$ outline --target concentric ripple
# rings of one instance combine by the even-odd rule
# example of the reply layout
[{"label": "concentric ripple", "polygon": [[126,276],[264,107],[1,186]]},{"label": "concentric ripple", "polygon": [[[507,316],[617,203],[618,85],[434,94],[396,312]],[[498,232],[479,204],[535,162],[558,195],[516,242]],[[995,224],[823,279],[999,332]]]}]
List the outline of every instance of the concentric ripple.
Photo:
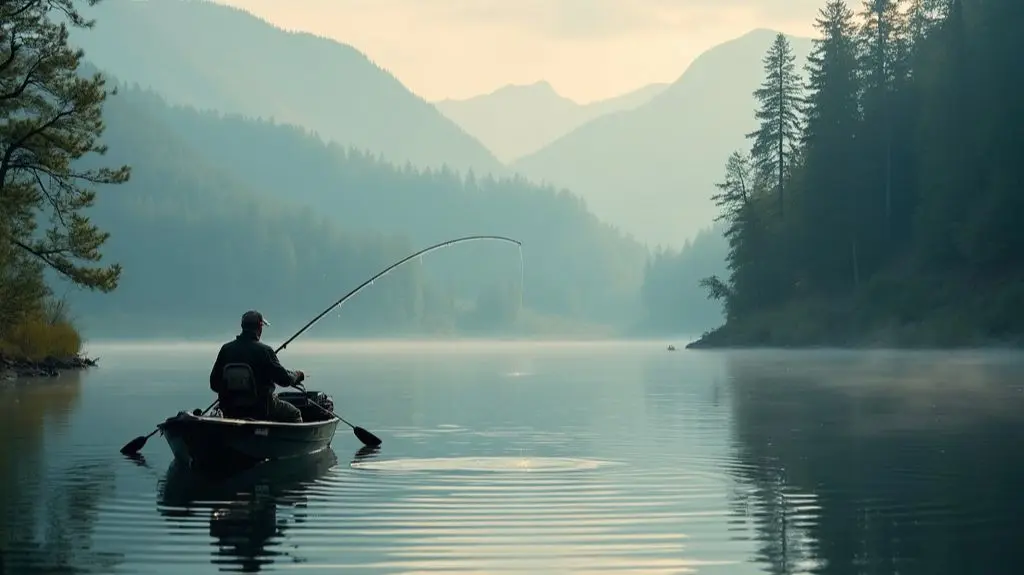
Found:
[{"label": "concentric ripple", "polygon": [[[136,466],[121,460],[116,466],[124,483],[117,495],[97,502],[89,526],[66,522],[67,529],[88,529],[88,547],[67,558],[77,569],[105,573],[192,573],[269,571],[299,569],[314,573],[561,573],[610,571],[648,573],[731,572],[725,567],[745,562],[751,549],[744,529],[731,524],[723,476],[704,470],[659,470],[599,459],[544,457],[359,458],[348,462],[330,449],[306,461],[269,465],[226,479],[208,479],[178,467]],[[54,554],[21,546],[13,562],[26,568]],[[524,461],[543,473],[523,473],[516,463]],[[52,570],[59,568],[48,559],[44,565]]]},{"label": "concentric ripple", "polygon": [[[613,461],[547,457],[451,457],[359,461],[338,469],[308,488],[309,508],[318,507],[315,530],[304,530],[297,553],[304,555],[303,567],[373,573],[470,572],[566,573],[613,570],[652,573],[684,573],[702,566],[733,565],[745,544],[729,540],[726,525],[728,513],[720,480],[713,475],[641,471]],[[716,540],[716,550],[700,552],[691,549],[692,538]],[[336,550],[339,541],[353,542],[359,539],[359,552],[341,553]],[[530,465],[546,474],[518,473]],[[585,470],[589,473],[557,473]]]},{"label": "concentric ripple", "polygon": [[356,461],[351,464],[351,468],[384,471],[410,472],[433,471],[508,472],[526,471],[533,472],[555,472],[593,470],[604,466],[619,465],[619,462],[578,458],[533,457],[450,457],[446,458],[428,458]]}]

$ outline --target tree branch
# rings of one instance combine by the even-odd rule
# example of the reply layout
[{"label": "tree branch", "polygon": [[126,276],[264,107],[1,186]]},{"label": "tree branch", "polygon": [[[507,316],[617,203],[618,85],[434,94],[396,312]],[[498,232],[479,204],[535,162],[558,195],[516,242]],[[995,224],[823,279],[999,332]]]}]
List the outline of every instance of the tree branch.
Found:
[{"label": "tree branch", "polygon": [[24,80],[11,92],[4,94],[0,94],[0,101],[4,101],[20,97],[31,83],[35,73],[42,64],[45,58],[44,56],[40,56],[27,72],[26,72]]},{"label": "tree branch", "polygon": [[[62,119],[68,117],[76,111],[73,107],[70,110],[64,109],[48,121],[39,125],[35,128],[29,131],[15,142],[9,145],[0,163],[0,192],[5,187],[7,174],[10,170],[10,161],[15,151],[20,149],[24,149],[24,144],[31,138],[42,133],[54,125]],[[65,101],[64,106],[68,105]]]},{"label": "tree branch", "polygon": [[16,33],[12,29],[9,45],[10,53],[3,63],[0,63],[0,74],[3,74],[13,63],[21,46],[16,41]]}]

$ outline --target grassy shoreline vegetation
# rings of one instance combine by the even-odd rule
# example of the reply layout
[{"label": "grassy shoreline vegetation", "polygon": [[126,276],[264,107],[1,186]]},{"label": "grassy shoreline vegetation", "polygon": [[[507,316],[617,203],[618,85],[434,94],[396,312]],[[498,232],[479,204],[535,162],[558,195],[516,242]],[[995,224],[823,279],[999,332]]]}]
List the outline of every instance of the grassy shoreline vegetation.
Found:
[{"label": "grassy shoreline vegetation", "polygon": [[21,1],[0,2],[0,34],[4,39],[0,54],[0,151],[0,370],[0,379],[28,375],[55,375],[59,370],[89,366],[96,362],[80,356],[82,340],[62,301],[56,300],[45,276],[49,271],[76,286],[105,293],[116,289],[122,268],[118,264],[101,265],[101,247],[108,237],[82,213],[95,202],[94,186],[121,184],[131,177],[128,166],[80,168],[77,161],[88,155],[103,155],[107,149],[98,141],[104,129],[102,110],[108,92],[101,75],[80,75],[83,54],[68,44],[68,29],[92,27],[76,10],[75,0]]},{"label": "grassy shoreline vegetation", "polygon": [[726,322],[688,347],[936,347],[1017,346],[1024,340],[1024,231],[1024,199],[1019,163],[1024,154],[1024,61],[1020,57],[1024,39],[1016,32],[1024,17],[1024,3],[970,0],[871,0],[856,14],[841,0],[829,0],[814,23],[819,34],[805,70],[799,71],[785,37],[779,36],[764,59],[766,78],[757,93],[760,128],[749,136],[752,149],[731,155],[715,198],[729,240],[728,277],[710,276],[700,281],[712,299],[724,301]]}]

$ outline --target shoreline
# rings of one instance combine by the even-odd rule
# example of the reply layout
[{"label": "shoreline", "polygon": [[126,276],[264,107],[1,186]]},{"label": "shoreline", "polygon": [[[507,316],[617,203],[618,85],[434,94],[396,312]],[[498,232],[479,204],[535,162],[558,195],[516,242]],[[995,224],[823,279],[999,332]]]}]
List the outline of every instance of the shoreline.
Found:
[{"label": "shoreline", "polygon": [[1015,342],[971,343],[958,344],[896,343],[886,342],[834,343],[810,342],[802,344],[782,344],[766,342],[760,343],[747,342],[724,343],[720,342],[710,343],[701,338],[687,343],[683,349],[697,351],[736,351],[741,350],[764,351],[804,351],[827,350],[856,351],[903,351],[910,352],[919,351],[923,352],[934,351],[1024,351],[1024,344]]},{"label": "shoreline", "polygon": [[745,330],[726,325],[706,333],[685,345],[686,350],[708,350],[767,349],[791,350],[841,349],[848,350],[949,351],[987,350],[1018,351],[1024,349],[1024,336],[997,338],[978,332],[955,333],[937,333],[918,325],[910,325],[877,329],[861,332],[800,334],[763,330]]},{"label": "shoreline", "polygon": [[[980,349],[1021,350],[1024,346],[1024,324],[1016,312],[1023,293],[1020,280],[984,289],[939,278],[930,282],[931,290],[920,287],[921,282],[900,282],[893,288],[887,284],[839,298],[807,298],[726,318],[724,324],[703,334],[686,345],[687,349],[700,350],[750,348],[800,349],[901,350],[976,350]],[[887,299],[881,299],[878,293],[889,294]]]},{"label": "shoreline", "polygon": [[0,381],[12,381],[30,378],[59,378],[63,372],[82,370],[97,366],[99,358],[91,358],[80,354],[65,358],[49,357],[39,360],[31,360],[24,358],[19,358],[0,355]]}]

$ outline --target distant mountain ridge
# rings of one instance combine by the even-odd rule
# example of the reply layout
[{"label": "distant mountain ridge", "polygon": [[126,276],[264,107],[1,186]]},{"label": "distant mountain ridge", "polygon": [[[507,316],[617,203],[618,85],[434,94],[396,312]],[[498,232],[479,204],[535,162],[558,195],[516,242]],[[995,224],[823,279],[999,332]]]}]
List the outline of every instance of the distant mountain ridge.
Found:
[{"label": "distant mountain ridge", "polygon": [[435,102],[435,106],[444,114],[485,145],[503,162],[510,162],[538,150],[581,125],[602,115],[632,109],[648,102],[669,85],[662,83],[651,84],[618,96],[585,104],[580,104],[559,94],[547,80],[526,85],[507,85],[489,93],[462,100],[448,99]]},{"label": "distant mountain ridge", "polygon": [[455,169],[501,174],[506,170],[487,148],[355,48],[339,42],[309,34],[284,31],[245,11],[204,0],[106,0],[95,7],[83,9],[87,16],[98,20],[94,29],[72,33],[72,41],[85,49],[87,58],[100,68],[120,78],[157,91],[170,102],[299,125],[318,133],[321,137],[371,152],[399,165],[408,162],[420,167],[439,167],[445,164]]},{"label": "distant mountain ridge", "polygon": [[[721,179],[724,164],[731,151],[750,148],[744,135],[756,128],[753,92],[763,80],[762,59],[777,31],[758,29],[705,51],[688,67],[681,77],[645,104],[629,110],[597,117],[538,151],[512,163],[513,170],[533,180],[566,187],[582,196],[595,214],[646,243],[678,247],[712,222],[717,212],[710,198],[716,191],[714,184]],[[789,36],[801,74],[811,49],[811,39]]]}]

